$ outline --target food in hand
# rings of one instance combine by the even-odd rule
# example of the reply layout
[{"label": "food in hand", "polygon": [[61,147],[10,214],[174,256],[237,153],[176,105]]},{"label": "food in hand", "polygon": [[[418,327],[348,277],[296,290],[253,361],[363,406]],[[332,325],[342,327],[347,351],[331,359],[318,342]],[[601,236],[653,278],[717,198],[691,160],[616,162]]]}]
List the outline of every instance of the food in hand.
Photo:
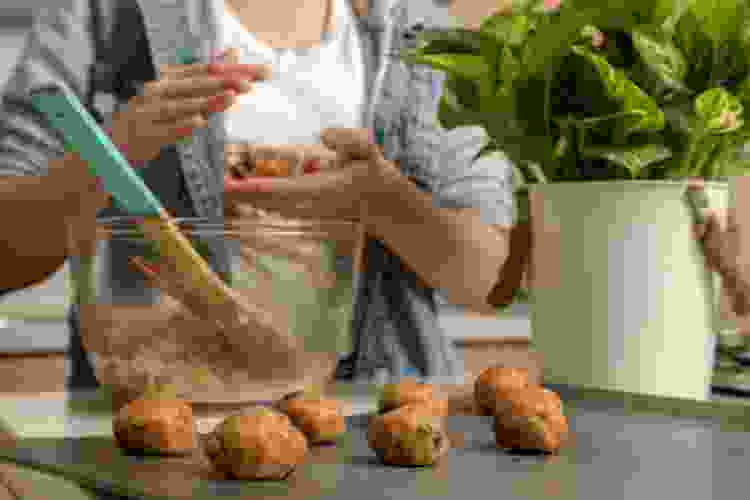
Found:
[{"label": "food in hand", "polygon": [[379,412],[384,413],[403,406],[414,404],[430,404],[433,399],[433,387],[429,384],[419,383],[416,379],[407,378],[395,383],[390,383],[384,384],[380,397],[379,406]]},{"label": "food in hand", "polygon": [[557,453],[569,435],[569,429],[567,420],[563,413],[561,400],[555,392],[540,386],[533,385],[507,394],[508,409],[504,412],[496,414],[494,418],[494,428],[496,445],[501,448],[517,450],[539,451],[549,453]]},{"label": "food in hand", "polygon": [[302,393],[285,399],[279,402],[277,407],[287,415],[295,426],[303,432],[311,444],[333,443],[346,432],[346,425],[344,416],[339,402],[331,399],[323,399],[320,395],[306,394]]},{"label": "food in hand", "polygon": [[227,417],[207,438],[205,450],[215,469],[229,478],[251,480],[276,480],[285,479],[303,462],[308,450],[307,440],[302,432],[295,427],[286,415],[267,407],[258,407],[243,413]]},{"label": "food in hand", "polygon": [[476,405],[481,415],[490,416],[503,411],[507,408],[507,399],[509,393],[529,386],[529,373],[527,369],[523,368],[511,368],[498,365],[487,368],[481,372],[475,383],[474,389]]},{"label": "food in hand", "polygon": [[370,421],[368,427],[368,442],[369,446],[383,463],[391,465],[410,466],[427,466],[436,464],[447,452],[450,448],[450,443],[443,426],[443,419],[436,417],[425,411],[425,407],[417,405],[406,405],[374,417]]},{"label": "food in hand", "polygon": [[192,410],[188,403],[165,392],[157,392],[150,389],[148,393],[122,407],[113,420],[114,436],[119,447],[131,451],[172,455],[190,454],[197,446],[195,426]]},{"label": "food in hand", "polygon": [[288,161],[284,159],[256,159],[254,163],[254,168],[253,173],[255,176],[274,177],[289,177],[290,173],[290,165]]}]

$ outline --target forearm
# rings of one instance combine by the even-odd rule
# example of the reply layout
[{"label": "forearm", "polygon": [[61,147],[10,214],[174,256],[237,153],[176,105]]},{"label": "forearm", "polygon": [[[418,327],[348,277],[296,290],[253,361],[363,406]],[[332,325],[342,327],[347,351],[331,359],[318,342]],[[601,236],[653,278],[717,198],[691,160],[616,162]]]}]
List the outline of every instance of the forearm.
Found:
[{"label": "forearm", "polygon": [[74,214],[78,211],[76,200],[68,196],[65,187],[70,182],[63,182],[63,169],[67,170],[70,161],[79,161],[66,156],[63,160],[51,160],[49,169],[53,174],[41,176],[14,176],[0,177],[0,231],[4,235],[0,244],[0,260],[3,264],[0,274],[0,289],[18,289],[28,287],[43,281],[60,268],[67,257],[67,230],[65,222],[66,213]]},{"label": "forearm", "polygon": [[495,286],[509,253],[508,233],[481,221],[479,214],[473,211],[440,208],[436,206],[431,195],[422,192],[406,178],[400,175],[390,174],[384,182],[384,186],[368,205],[363,216],[368,232],[379,238],[395,253],[429,286],[445,291],[449,300],[454,304],[472,307],[485,307],[488,302],[488,296]]}]

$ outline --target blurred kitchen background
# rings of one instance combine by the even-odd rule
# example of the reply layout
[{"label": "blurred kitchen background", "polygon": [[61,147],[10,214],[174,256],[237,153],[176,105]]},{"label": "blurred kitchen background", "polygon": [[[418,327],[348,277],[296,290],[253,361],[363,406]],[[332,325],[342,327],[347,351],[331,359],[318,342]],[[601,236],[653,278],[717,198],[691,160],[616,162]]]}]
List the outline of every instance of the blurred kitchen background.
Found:
[{"label": "blurred kitchen background", "polygon": [[[67,326],[64,319],[69,300],[68,271],[64,268],[50,280],[32,289],[20,291],[0,301],[0,356],[62,354],[67,346]],[[448,334],[457,339],[468,337],[518,339],[522,341],[528,338],[529,326],[527,306],[518,304],[502,312],[486,311],[480,313],[468,311],[443,303],[442,321]],[[50,0],[3,0],[0,10],[0,85],[4,85],[23,47],[23,34],[30,21],[32,9],[42,8]]]}]

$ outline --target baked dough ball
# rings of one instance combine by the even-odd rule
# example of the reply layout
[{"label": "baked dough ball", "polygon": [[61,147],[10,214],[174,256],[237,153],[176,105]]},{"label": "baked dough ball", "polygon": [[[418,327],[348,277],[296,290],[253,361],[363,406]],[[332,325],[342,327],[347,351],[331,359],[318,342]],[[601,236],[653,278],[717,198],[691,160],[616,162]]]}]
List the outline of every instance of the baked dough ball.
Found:
[{"label": "baked dough ball", "polygon": [[372,418],[369,423],[367,436],[369,446],[383,463],[391,465],[410,466],[427,466],[436,464],[447,452],[450,448],[450,443],[443,426],[443,419],[434,416],[423,406],[411,405],[398,408]]},{"label": "baked dough ball", "polygon": [[474,392],[476,404],[480,414],[487,416],[491,416],[497,413],[501,413],[507,409],[507,402],[508,394],[514,391],[522,389],[529,385],[529,373],[527,369],[523,368],[510,368],[497,365],[483,370],[475,382]]},{"label": "baked dough ball", "polygon": [[517,450],[538,451],[549,453],[557,453],[570,434],[567,420],[563,413],[561,400],[556,393],[543,387],[535,385],[511,392],[507,396],[508,408],[505,412],[496,414],[494,418],[494,428],[496,445],[501,448]]},{"label": "baked dough ball", "polygon": [[285,479],[303,462],[308,450],[307,440],[302,432],[294,426],[286,415],[267,407],[258,407],[239,414],[229,416],[220,423],[208,437],[206,441],[206,453],[216,470],[230,478],[252,480],[262,480]]},{"label": "baked dough ball", "polygon": [[131,451],[171,455],[179,455],[188,454],[196,449],[197,437],[192,409],[188,403],[176,398],[146,396],[132,401],[120,409],[113,419],[113,429],[115,438],[119,447]]},{"label": "baked dough ball", "polygon": [[346,432],[346,423],[340,403],[335,400],[308,396],[301,394],[281,400],[276,406],[289,417],[292,423],[304,433],[310,444],[333,443]]},{"label": "baked dough ball", "polygon": [[381,414],[403,406],[415,404],[425,404],[430,403],[433,399],[433,389],[432,385],[418,382],[416,379],[406,378],[396,383],[390,383],[384,384],[380,397],[378,409]]}]

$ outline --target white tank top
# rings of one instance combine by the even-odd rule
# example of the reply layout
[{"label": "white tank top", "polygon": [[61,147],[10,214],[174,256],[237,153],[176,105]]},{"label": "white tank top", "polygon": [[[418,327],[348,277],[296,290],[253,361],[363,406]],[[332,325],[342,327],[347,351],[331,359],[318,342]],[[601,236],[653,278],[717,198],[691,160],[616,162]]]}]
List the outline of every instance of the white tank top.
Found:
[{"label": "white tank top", "polygon": [[363,126],[363,108],[365,101],[364,63],[354,15],[347,0],[333,0],[334,32],[325,34],[320,44],[311,48],[273,49],[245,29],[233,14],[224,9],[221,38],[222,49],[234,47],[240,50],[241,63],[266,63],[272,67],[273,77],[269,81],[256,83],[252,94],[241,96],[237,105],[225,112],[223,117],[229,142],[245,142],[253,144],[318,144],[320,130],[330,127],[358,128]]}]

